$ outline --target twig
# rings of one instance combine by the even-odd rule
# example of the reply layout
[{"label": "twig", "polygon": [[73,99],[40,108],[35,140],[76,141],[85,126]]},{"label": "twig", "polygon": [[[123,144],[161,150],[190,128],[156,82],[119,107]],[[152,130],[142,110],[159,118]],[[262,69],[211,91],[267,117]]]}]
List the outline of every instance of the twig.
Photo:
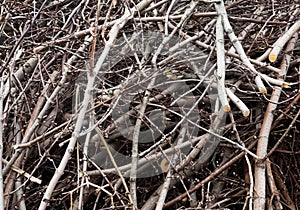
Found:
[{"label": "twig", "polygon": [[[82,172],[83,176],[81,177],[81,181],[80,186],[82,186],[80,189],[78,201],[78,209],[82,209],[83,207],[83,200],[84,194],[89,190],[85,188],[84,185],[87,180],[85,175],[88,167],[88,161],[87,157],[88,153],[88,146],[90,142],[91,134],[91,132],[89,132],[86,137],[84,142],[83,149],[83,159]],[[91,112],[90,115],[89,127],[93,124],[94,118],[93,120],[93,115]],[[80,179],[80,169],[78,166],[78,176]],[[99,133],[98,134],[99,136]]]},{"label": "twig", "polygon": [[[134,207],[137,208],[136,180],[137,175],[138,157],[138,142],[140,135],[140,131],[142,122],[142,118],[144,117],[145,112],[150,95],[151,94],[149,90],[152,88],[155,82],[156,78],[154,77],[149,84],[143,98],[142,104],[139,110],[138,117],[133,131],[132,146],[132,160],[130,174],[130,192],[132,199]],[[157,75],[157,72],[153,73]]]},{"label": "twig", "polygon": [[27,33],[32,25],[36,22],[35,21],[44,7],[47,0],[44,0],[39,9],[39,10],[34,16],[30,22],[30,24],[27,24],[25,29],[22,33],[18,40],[17,39],[16,45],[15,43],[12,50],[11,50],[9,55],[4,64],[3,64],[1,69],[0,72],[4,72],[4,70],[9,63],[14,54],[16,50],[19,46]]},{"label": "twig", "polygon": [[128,9],[125,13],[121,18],[117,20],[116,24],[114,25],[109,33],[109,39],[106,43],[103,51],[99,58],[95,67],[92,72],[88,75],[88,82],[87,87],[84,94],[84,100],[83,98],[82,108],[79,113],[75,126],[75,128],[65,153],[56,171],[49,184],[41,202],[38,210],[42,210],[46,209],[48,201],[51,197],[52,193],[66,166],[70,157],[71,157],[73,151],[78,137],[81,129],[84,118],[88,105],[90,97],[90,93],[93,89],[94,81],[96,76],[100,70],[104,61],[110,50],[114,42],[117,37],[119,31],[125,24],[128,20],[129,17],[133,15],[138,11],[142,9],[148,5],[152,1],[148,0],[144,0],[137,5],[129,11]]},{"label": "twig", "polygon": [[[249,174],[250,180],[249,201],[249,208],[247,209],[252,210],[253,208],[253,204],[254,186],[254,182],[252,170],[251,164],[248,156],[245,153],[246,164],[247,162]],[[237,140],[241,145],[245,146],[243,141],[240,138],[239,132],[238,131],[236,127],[236,123],[233,116],[232,112],[229,113],[229,114],[231,121],[233,130],[235,133]]]},{"label": "twig", "polygon": [[[278,124],[287,114],[294,105],[297,104],[300,99],[300,92],[298,92],[298,94],[294,99],[288,106],[285,110],[285,111],[280,114],[278,118],[277,116],[277,118],[272,125],[272,128],[270,129],[274,129]],[[300,82],[300,78],[299,81]],[[300,85],[300,83],[298,84]]]},{"label": "twig", "polygon": [[119,168],[116,163],[114,159],[113,155],[110,150],[109,147],[109,146],[103,136],[100,130],[98,129],[100,128],[96,128],[96,131],[99,136],[101,141],[105,147],[110,158],[112,162],[115,169],[120,177],[124,187],[127,195],[128,195],[130,202],[133,203],[133,200],[128,187],[124,178],[124,177],[119,169]]},{"label": "twig", "polygon": [[267,157],[268,157],[275,151],[285,138],[288,133],[295,123],[299,118],[298,118],[300,114],[300,108],[290,124],[289,125],[288,127],[277,142],[276,143],[268,153],[266,156]]},{"label": "twig", "polygon": [[29,147],[39,142],[40,141],[45,139],[52,134],[56,135],[58,135],[54,133],[64,127],[65,127],[62,132],[66,131],[68,128],[68,126],[73,122],[70,120],[65,122],[60,125],[59,125],[47,132],[45,132],[45,133],[26,143],[17,144],[12,147],[15,149]]},{"label": "twig", "polygon": [[[283,207],[281,203],[280,204],[280,200],[279,191],[277,189],[273,175],[271,167],[271,164],[269,159],[266,160],[267,177],[272,195],[274,195],[276,197],[275,204],[276,209],[281,210],[279,209],[283,209]],[[270,201],[270,204],[267,206],[271,206],[272,205]]]},{"label": "twig", "polygon": [[[27,143],[30,139],[32,134],[35,130],[39,124],[39,123],[44,116],[48,109],[59,92],[65,84],[65,83],[67,79],[68,72],[70,67],[66,64],[64,67],[63,75],[59,83],[55,89],[52,93],[50,97],[48,97],[46,102],[44,106],[38,115],[31,127],[29,127],[25,135],[22,140],[22,144]],[[14,162],[19,156],[24,148],[20,148],[16,150],[16,151],[9,161],[4,169],[3,168],[2,174],[5,175],[8,173],[10,168]],[[77,50],[80,52],[86,47],[90,38],[87,38],[86,42]],[[72,64],[77,58],[78,57],[74,55],[68,60],[67,64]]]},{"label": "twig", "polygon": [[262,93],[266,93],[267,91],[262,82],[261,81],[261,77],[270,82],[269,77],[267,77],[256,71],[256,70],[247,57],[241,44],[238,39],[234,33],[227,16],[227,13],[224,4],[225,3],[221,0],[220,3],[216,3],[214,4],[218,14],[222,16],[222,22],[224,29],[227,33],[232,43],[240,57],[243,62],[251,71],[255,76],[255,81],[259,88],[259,91]]},{"label": "twig", "polygon": [[[244,40],[247,35],[251,29],[255,26],[255,22],[250,21],[253,23],[250,24],[245,28],[243,30],[238,36],[239,41],[240,40]],[[264,8],[264,6],[261,6],[254,12],[253,17],[254,18],[256,19],[254,20],[261,21],[262,17],[259,16]],[[229,52],[230,52],[234,53],[235,51],[234,47],[232,45],[228,51]],[[226,63],[230,63],[231,61],[231,60],[229,57],[226,61]],[[231,20],[233,19],[231,18],[230,18]],[[233,20],[235,19],[234,17]]]},{"label": "twig", "polygon": [[[175,152],[173,156],[172,161],[171,168],[169,165],[169,170],[167,174],[166,179],[164,183],[161,191],[160,194],[158,201],[157,200],[156,210],[161,210],[163,207],[170,185],[173,173],[174,173],[174,166],[176,163],[178,158],[179,158],[176,152]],[[181,129],[180,136],[178,140],[177,144],[181,144],[183,141],[185,137],[186,133],[186,129],[185,127]]]},{"label": "twig", "polygon": [[184,46],[190,43],[191,42],[196,40],[200,38],[204,35],[205,35],[205,31],[207,31],[215,24],[216,20],[214,19],[212,20],[205,26],[203,31],[201,31],[197,34],[193,36],[188,38],[183,41],[176,44],[169,49],[169,52],[173,53],[174,52],[179,49],[179,48]]},{"label": "twig", "polygon": [[274,9],[271,11],[273,11],[271,16],[269,16],[267,20],[266,20],[264,24],[256,34],[254,40],[250,46],[247,52],[251,52],[250,51],[252,48],[254,44],[257,40],[257,39],[260,34],[265,28],[266,26],[269,22],[275,15]]},{"label": "twig", "polygon": [[[164,208],[167,208],[171,206],[180,201],[187,196],[187,193],[191,193],[194,192],[207,183],[213,179],[218,175],[221,173],[230,166],[241,158],[244,157],[245,153],[243,152],[242,152],[230,160],[222,166],[214,171],[207,177],[203,180],[197,184],[196,183],[195,187],[182,194],[174,199],[170,201],[164,205]],[[253,143],[247,148],[250,149],[255,146],[256,142],[254,143]]]},{"label": "twig", "polygon": [[[100,10],[101,4],[100,0],[98,0],[97,3],[96,17],[95,17],[96,19],[94,24],[94,28],[92,36],[93,37],[91,45],[90,58],[90,63],[89,61],[90,67],[89,65],[90,69],[90,71],[91,73],[94,67],[95,54],[95,50],[98,36],[98,21],[100,14]],[[112,5],[111,3],[111,5],[110,8]],[[103,28],[104,30],[104,27]]]},{"label": "twig", "polygon": [[[291,85],[289,83],[277,80],[266,75],[261,73],[259,73],[259,75],[271,83],[272,83],[276,84],[285,88],[287,88]],[[253,59],[249,59],[249,61],[256,65],[260,66],[272,71],[278,72],[282,71],[281,70],[271,66],[267,64]],[[194,42],[199,46],[207,49],[214,50],[214,48],[213,47],[202,42],[198,40]],[[226,53],[227,54],[233,57],[238,58],[242,60],[242,58],[237,54],[231,52],[225,51]],[[180,31],[179,34],[186,38],[190,38],[191,37],[182,31]],[[265,90],[261,88],[260,92]],[[262,83],[261,79],[259,79],[261,82]],[[260,84],[259,86],[261,86]]]},{"label": "twig", "polygon": [[[37,184],[41,184],[42,182],[42,180],[35,177],[21,169],[20,168],[13,165],[12,168],[12,170],[16,172],[21,175],[22,175],[27,178],[31,181],[37,183]],[[2,159],[2,162],[5,164],[7,164],[8,161],[4,159]]]},{"label": "twig", "polygon": [[288,190],[284,180],[281,177],[281,173],[282,173],[278,167],[278,166],[273,163],[271,166],[271,167],[273,170],[274,178],[276,181],[277,186],[282,197],[282,201],[286,201],[285,202],[281,204],[283,204],[288,207],[288,208],[292,210],[296,210],[297,209],[295,204],[292,200],[289,194],[289,190]]},{"label": "twig", "polygon": [[168,26],[169,16],[171,11],[175,4],[176,4],[177,0],[172,0],[170,6],[169,5],[168,9],[166,13],[165,20],[165,25],[164,29],[165,33],[165,36],[168,36]]},{"label": "twig", "polygon": [[17,79],[18,80],[20,81],[24,80],[25,73],[26,74],[30,74],[35,68],[37,64],[38,60],[39,59],[35,56],[34,56],[24,63],[16,72],[12,74],[12,82],[8,80],[5,84],[4,94],[4,98],[6,98],[9,93],[10,89],[14,87]]},{"label": "twig", "polygon": [[[143,165],[150,161],[161,158],[163,156],[162,152],[164,152],[166,154],[172,153],[172,152],[174,149],[174,148],[169,148],[159,153],[152,154],[147,156],[148,157],[140,158],[138,161],[138,165]],[[190,144],[195,144],[195,142],[202,141],[203,141],[204,137],[205,139],[207,135],[203,135],[198,137],[197,137],[183,143],[184,144],[176,145],[175,147],[175,150],[179,150],[190,146]],[[130,169],[131,168],[131,164],[126,164],[128,165],[124,165],[118,168],[121,171],[125,171]],[[93,170],[95,171],[88,171],[86,175],[93,176],[101,174],[98,170]],[[112,168],[114,169],[105,169],[100,172],[107,173],[115,173],[117,172],[116,169]],[[176,170],[180,170],[181,169],[176,168]]]}]

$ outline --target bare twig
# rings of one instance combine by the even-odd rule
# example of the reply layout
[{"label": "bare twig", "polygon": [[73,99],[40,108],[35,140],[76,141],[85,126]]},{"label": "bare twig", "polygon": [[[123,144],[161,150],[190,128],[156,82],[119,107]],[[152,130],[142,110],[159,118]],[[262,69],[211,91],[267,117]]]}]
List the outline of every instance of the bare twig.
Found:
[{"label": "bare twig", "polygon": [[[195,187],[189,190],[188,189],[188,193],[191,193],[197,190],[201,187],[206,183],[210,181],[215,177],[221,173],[228,167],[237,161],[241,158],[244,157],[245,153],[243,152],[233,158],[225,164],[211,173],[210,175],[203,180],[197,184],[196,183]],[[172,200],[165,204],[164,207],[165,208],[169,207],[173,205],[177,202],[181,200],[187,196],[187,192],[185,193],[184,193]],[[250,149],[255,146],[256,143],[254,143],[247,148]]]},{"label": "bare twig", "polygon": [[136,187],[136,183],[138,160],[138,141],[140,136],[140,132],[142,121],[142,119],[144,116],[147,104],[149,100],[150,95],[150,91],[149,90],[153,87],[156,78],[154,77],[149,84],[146,91],[145,92],[140,110],[139,111],[135,126],[133,131],[132,146],[132,159],[130,175],[130,191],[134,207],[137,208],[137,196],[136,192],[137,188]]},{"label": "bare twig", "polygon": [[[252,170],[251,164],[248,156],[245,153],[245,157],[247,164],[249,173],[250,181],[249,199],[249,208],[247,209],[252,210],[253,208],[253,204],[254,186],[254,182]],[[236,123],[233,116],[232,112],[230,112],[229,115],[232,122],[232,126],[233,130],[234,131],[238,142],[242,145],[244,145],[244,143],[240,138],[239,132],[238,131],[236,127]],[[245,204],[247,203],[246,201]]]},{"label": "bare twig", "polygon": [[[266,164],[267,177],[268,181],[272,194],[273,197],[273,194],[276,199],[274,202],[275,202],[275,208],[279,210],[279,209],[283,209],[283,207],[281,203],[280,204],[280,200],[279,191],[277,189],[273,175],[271,167],[271,164],[269,159],[267,159]],[[271,206],[271,201],[270,204]]]},{"label": "bare twig", "polygon": [[[172,158],[172,163],[173,164],[169,163],[169,168],[166,179],[164,183],[161,191],[160,194],[158,201],[157,200],[156,210],[161,210],[163,207],[170,185],[172,177],[174,170],[174,166],[176,163],[178,158],[179,158],[177,153],[175,153]],[[186,133],[186,128],[183,128],[181,131],[180,136],[178,140],[177,144],[181,144],[183,141],[185,137]]]},{"label": "bare twig", "polygon": [[[42,182],[42,180],[31,175],[25,171],[13,165],[12,168],[12,170],[16,172],[21,175],[22,175],[27,178],[31,181],[37,183],[37,184],[41,184]],[[2,159],[2,162],[5,164],[7,164],[8,161],[4,159]]]}]

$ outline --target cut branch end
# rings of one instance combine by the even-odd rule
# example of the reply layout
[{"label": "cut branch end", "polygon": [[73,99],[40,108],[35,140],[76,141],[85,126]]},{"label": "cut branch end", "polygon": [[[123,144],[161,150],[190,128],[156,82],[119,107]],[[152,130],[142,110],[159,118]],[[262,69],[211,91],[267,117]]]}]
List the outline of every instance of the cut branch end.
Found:
[{"label": "cut branch end", "polygon": [[250,113],[250,111],[249,110],[245,110],[244,112],[243,110],[243,115],[244,117],[248,117]]},{"label": "cut branch end", "polygon": [[225,105],[223,108],[225,112],[229,112],[231,109],[230,105]]},{"label": "cut branch end", "polygon": [[277,55],[276,54],[271,52],[269,55],[269,61],[271,62],[275,62],[277,59]]},{"label": "cut branch end", "polygon": [[283,89],[284,88],[291,88],[290,83],[284,82],[282,84]]},{"label": "cut branch end", "polygon": [[259,88],[259,92],[263,94],[267,94],[267,89],[265,88]]}]

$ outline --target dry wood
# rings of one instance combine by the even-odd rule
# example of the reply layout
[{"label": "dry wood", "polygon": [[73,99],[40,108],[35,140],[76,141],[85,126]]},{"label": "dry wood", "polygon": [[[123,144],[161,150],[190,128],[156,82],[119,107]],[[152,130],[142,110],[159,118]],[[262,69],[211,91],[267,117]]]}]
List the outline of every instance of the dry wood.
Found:
[{"label": "dry wood", "polygon": [[[299,48],[299,21],[300,9],[296,1],[252,1],[248,0],[226,1],[219,0],[189,1],[168,0],[120,1],[81,0],[25,1],[4,0],[0,6],[0,67],[1,71],[0,106],[0,152],[2,172],[0,178],[0,209],[163,209],[296,209],[299,205],[299,114],[300,85]],[[224,112],[230,115],[226,120]]]}]

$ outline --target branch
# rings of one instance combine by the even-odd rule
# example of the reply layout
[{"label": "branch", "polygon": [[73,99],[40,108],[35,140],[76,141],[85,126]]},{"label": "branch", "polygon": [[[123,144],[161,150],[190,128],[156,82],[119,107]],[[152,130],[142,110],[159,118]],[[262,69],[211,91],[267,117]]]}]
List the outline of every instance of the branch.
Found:
[{"label": "branch", "polygon": [[234,33],[232,28],[228,19],[227,13],[224,4],[225,3],[221,0],[220,3],[216,3],[214,4],[217,11],[220,16],[221,14],[222,20],[222,22],[224,29],[227,33],[229,38],[236,50],[244,64],[253,72],[256,77],[255,82],[259,81],[259,84],[256,84],[260,87],[259,89],[261,93],[266,93],[267,91],[263,84],[260,80],[261,80],[261,74],[258,72],[256,70],[247,57],[243,48],[241,44],[238,39]]},{"label": "branch", "polygon": [[88,76],[88,83],[84,94],[84,98],[82,103],[82,107],[79,113],[72,136],[70,140],[65,153],[55,173],[50,182],[41,202],[38,210],[45,210],[50,199],[54,189],[61,176],[62,176],[69,159],[71,156],[77,141],[82,125],[87,108],[89,103],[90,95],[93,89],[95,78],[99,72],[105,59],[109,52],[114,42],[117,37],[119,31],[126,23],[130,17],[151,3],[151,0],[144,0],[130,10],[126,10],[123,16],[119,19],[117,21],[110,31],[109,34],[109,39],[106,43],[104,49],[97,62],[95,67],[92,72]]},{"label": "branch", "polygon": [[226,91],[228,96],[232,101],[242,112],[244,117],[245,117],[249,116],[250,112],[250,111],[247,106],[243,103],[243,101],[238,98],[229,88],[226,88]]},{"label": "branch", "polygon": [[293,24],[285,34],[281,37],[273,44],[273,48],[270,53],[269,55],[269,59],[271,62],[275,62],[276,61],[279,54],[284,46],[292,37],[300,28],[300,20],[299,20]]},{"label": "branch", "polygon": [[[222,166],[210,173],[210,175],[203,180],[197,184],[196,184],[194,188],[191,189],[170,201],[164,205],[164,208],[167,208],[171,206],[180,201],[186,197],[188,193],[192,193],[194,192],[210,181],[218,175],[241,158],[244,157],[245,153],[246,152],[241,152],[241,153],[237,155]],[[253,148],[255,146],[256,142],[254,142],[247,148],[249,149]]]},{"label": "branch", "polygon": [[216,41],[217,61],[217,70],[216,74],[218,95],[219,99],[220,100],[223,107],[224,111],[229,112],[231,108],[228,101],[226,92],[225,87],[225,56],[224,39],[224,35],[222,23],[221,21],[222,17],[223,16],[219,15],[218,16],[216,24]]},{"label": "branch", "polygon": [[[268,142],[272,124],[274,116],[274,112],[276,109],[280,96],[282,89],[281,87],[275,87],[266,110],[262,126],[259,135],[258,143],[257,148],[257,155],[259,159],[255,166],[255,183],[256,195],[254,201],[254,210],[265,210],[266,196],[266,160],[264,159],[267,155]],[[290,55],[286,54],[283,59],[281,65],[282,75],[279,76],[279,80],[283,81],[285,77],[289,64],[291,57]],[[290,41],[287,47],[287,51],[294,49],[296,41],[298,37],[296,33],[295,36]]]},{"label": "branch", "polygon": [[[4,86],[3,75],[0,79],[0,157],[2,160],[3,154],[3,131],[4,133],[3,126],[3,109],[4,91],[3,93]],[[4,195],[3,191],[4,187],[3,182],[3,176],[1,172],[0,175],[0,209],[4,209]],[[0,167],[1,171],[3,167],[2,165],[2,161],[0,161]]]}]

